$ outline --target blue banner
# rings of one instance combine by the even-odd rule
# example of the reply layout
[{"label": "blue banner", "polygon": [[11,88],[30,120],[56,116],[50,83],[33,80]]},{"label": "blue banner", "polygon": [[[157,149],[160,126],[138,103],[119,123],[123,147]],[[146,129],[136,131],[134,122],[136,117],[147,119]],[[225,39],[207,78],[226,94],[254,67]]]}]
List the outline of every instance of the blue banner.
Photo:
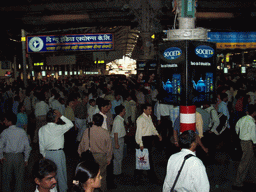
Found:
[{"label": "blue banner", "polygon": [[74,51],[109,51],[114,49],[114,45],[113,34],[109,33],[108,33],[103,34],[71,34],[67,35],[67,34],[63,35],[33,36],[28,36],[27,39],[27,51],[28,53],[43,52],[53,52]]},{"label": "blue banner", "polygon": [[222,43],[252,43],[256,42],[256,32],[208,32],[208,40],[209,42]]}]

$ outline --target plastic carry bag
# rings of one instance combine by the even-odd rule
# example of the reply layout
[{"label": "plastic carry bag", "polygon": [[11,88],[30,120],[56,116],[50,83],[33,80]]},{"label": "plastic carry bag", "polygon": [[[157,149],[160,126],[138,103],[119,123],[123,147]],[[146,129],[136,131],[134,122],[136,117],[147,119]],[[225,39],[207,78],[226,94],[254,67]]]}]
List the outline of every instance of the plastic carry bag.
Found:
[{"label": "plastic carry bag", "polygon": [[150,170],[149,157],[149,153],[147,148],[144,148],[142,152],[140,149],[136,149],[136,169],[141,170]]}]

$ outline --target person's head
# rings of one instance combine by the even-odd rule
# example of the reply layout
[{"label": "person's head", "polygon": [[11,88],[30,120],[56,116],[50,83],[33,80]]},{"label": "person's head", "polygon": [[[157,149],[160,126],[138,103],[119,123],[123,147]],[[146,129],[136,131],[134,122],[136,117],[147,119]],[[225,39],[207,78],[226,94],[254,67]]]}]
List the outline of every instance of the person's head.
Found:
[{"label": "person's head", "polygon": [[84,102],[82,103],[87,103],[88,101],[88,94],[85,94],[82,101]]},{"label": "person's head", "polygon": [[53,109],[50,109],[47,114],[46,117],[47,122],[56,122],[56,115]]},{"label": "person's head", "polygon": [[121,95],[118,93],[116,93],[115,96],[115,100],[118,101],[121,99]]},{"label": "person's head", "polygon": [[15,125],[17,121],[17,116],[12,112],[8,112],[4,114],[4,121],[3,121],[6,126],[8,127],[12,125]]},{"label": "person's head", "polygon": [[102,126],[104,119],[102,115],[98,113],[94,115],[93,116],[93,124],[97,126]]},{"label": "person's head", "polygon": [[125,112],[125,107],[122,105],[118,105],[120,106],[115,107],[115,111],[116,115],[120,115],[122,117],[125,115],[126,111]]},{"label": "person's head", "polygon": [[152,106],[149,104],[144,104],[143,106],[142,104],[142,109],[144,113],[148,116],[151,115],[152,111]]},{"label": "person's head", "polygon": [[196,138],[196,133],[194,131],[190,130],[186,131],[184,131],[179,137],[179,144],[181,148],[189,149],[193,151],[194,151],[197,145]]},{"label": "person's head", "polygon": [[77,165],[75,172],[75,176],[73,182],[73,190],[71,191],[81,192],[79,191],[84,191],[87,189],[92,189],[101,187],[101,182],[102,176],[101,178],[99,164],[95,162],[89,162],[83,161]]},{"label": "person's head", "polygon": [[100,110],[103,114],[106,114],[108,112],[109,108],[109,101],[107,100],[103,100],[98,106]]},{"label": "person's head", "polygon": [[34,181],[37,185],[40,192],[40,189],[46,191],[44,190],[48,190],[52,189],[56,186],[57,182],[55,177],[56,177],[57,168],[56,164],[52,161],[48,159],[40,159],[40,160],[35,162],[32,169],[32,173]]},{"label": "person's head", "polygon": [[25,111],[25,107],[23,102],[21,102],[20,104],[19,102],[18,109],[18,113],[23,113]]},{"label": "person's head", "polygon": [[73,98],[69,98],[67,101],[67,105],[72,108],[74,106],[75,102]]},{"label": "person's head", "polygon": [[221,101],[227,102],[228,100],[228,95],[225,93],[220,93],[220,97]]},{"label": "person's head", "polygon": [[45,94],[37,94],[37,97],[39,101],[45,101]]},{"label": "person's head", "polygon": [[256,106],[251,104],[248,106],[248,111],[247,109],[248,115],[249,115],[253,117],[255,117],[256,115],[256,107],[255,109]]},{"label": "person's head", "polygon": [[96,101],[93,99],[91,99],[90,98],[89,103],[91,106],[95,106],[96,105]]}]

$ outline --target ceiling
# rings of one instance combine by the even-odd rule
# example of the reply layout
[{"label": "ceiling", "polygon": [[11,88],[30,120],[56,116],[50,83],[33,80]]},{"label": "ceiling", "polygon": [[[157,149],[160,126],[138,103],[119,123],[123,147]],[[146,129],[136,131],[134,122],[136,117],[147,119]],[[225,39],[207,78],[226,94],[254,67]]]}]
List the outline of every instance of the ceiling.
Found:
[{"label": "ceiling", "polygon": [[[140,31],[145,30],[145,18],[141,16],[145,3],[149,4],[148,14],[149,24],[146,28],[151,32],[157,35],[158,38],[162,39],[162,31],[173,28],[175,15],[172,11],[172,0],[83,0],[21,0],[19,1],[9,0],[1,2],[0,11],[2,29],[0,33],[2,37],[2,43],[0,46],[0,55],[12,54],[14,48],[19,52],[20,39],[21,29],[25,29],[28,35],[63,34],[99,33],[104,32],[109,33],[113,33],[115,38],[115,50],[122,50],[124,55],[132,56],[132,53],[136,47],[140,47]],[[196,18],[196,27],[203,27],[215,31],[255,31],[256,15],[256,1],[238,0],[219,0],[215,1],[209,0],[198,0]]]}]

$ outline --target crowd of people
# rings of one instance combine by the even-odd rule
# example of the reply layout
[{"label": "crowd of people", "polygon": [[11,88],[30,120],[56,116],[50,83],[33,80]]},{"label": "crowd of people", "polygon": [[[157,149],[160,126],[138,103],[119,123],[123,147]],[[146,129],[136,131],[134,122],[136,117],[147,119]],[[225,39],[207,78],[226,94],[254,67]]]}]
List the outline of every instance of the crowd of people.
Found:
[{"label": "crowd of people", "polygon": [[[252,135],[243,136],[240,128],[245,126],[240,120],[247,116],[252,121],[251,127],[255,126],[254,119],[256,113],[253,107],[256,101],[256,90],[253,81],[247,81],[243,78],[219,77],[216,82],[216,103],[196,103],[196,132],[187,132],[180,135],[180,121],[179,106],[163,103],[161,99],[162,90],[158,90],[154,74],[150,76],[148,80],[144,81],[139,73],[137,80],[115,77],[77,78],[65,80],[57,80],[53,79],[44,81],[29,82],[29,86],[24,88],[22,82],[16,82],[2,86],[0,98],[1,126],[0,149],[0,157],[3,167],[3,191],[10,191],[10,182],[14,171],[16,183],[15,187],[17,191],[22,191],[24,183],[24,167],[27,163],[32,147],[38,147],[42,158],[33,168],[33,174],[37,187],[36,191],[42,192],[45,186],[51,192],[57,191],[64,192],[68,191],[66,163],[65,153],[77,155],[77,158],[84,160],[77,166],[72,191],[93,191],[95,187],[105,191],[112,183],[114,177],[122,176],[122,164],[126,135],[132,133],[134,146],[142,150],[146,147],[149,151],[149,160],[152,167],[147,172],[150,182],[160,183],[153,169],[157,166],[152,159],[153,146],[157,145],[158,149],[164,152],[168,161],[166,180],[163,191],[170,191],[174,181],[167,179],[176,172],[169,173],[170,169],[178,171],[179,166],[175,161],[180,161],[188,153],[198,157],[189,158],[186,163],[197,165],[201,172],[201,179],[197,178],[198,183],[193,187],[209,191],[209,184],[204,165],[215,159],[215,154],[219,151],[224,152],[228,158],[237,158],[235,149],[240,147],[242,152],[248,156],[242,158],[235,185],[237,187],[243,187],[244,176],[253,153],[252,142],[239,144],[239,140],[256,142]],[[141,170],[135,170],[136,185],[140,183],[141,175]],[[87,161],[85,156],[89,150],[92,154],[94,161]],[[178,182],[176,186],[182,188],[191,187],[189,182],[184,186]],[[107,167],[113,162],[113,169],[108,172]],[[223,125],[220,113],[226,118]],[[250,151],[247,150],[250,144]]]}]

